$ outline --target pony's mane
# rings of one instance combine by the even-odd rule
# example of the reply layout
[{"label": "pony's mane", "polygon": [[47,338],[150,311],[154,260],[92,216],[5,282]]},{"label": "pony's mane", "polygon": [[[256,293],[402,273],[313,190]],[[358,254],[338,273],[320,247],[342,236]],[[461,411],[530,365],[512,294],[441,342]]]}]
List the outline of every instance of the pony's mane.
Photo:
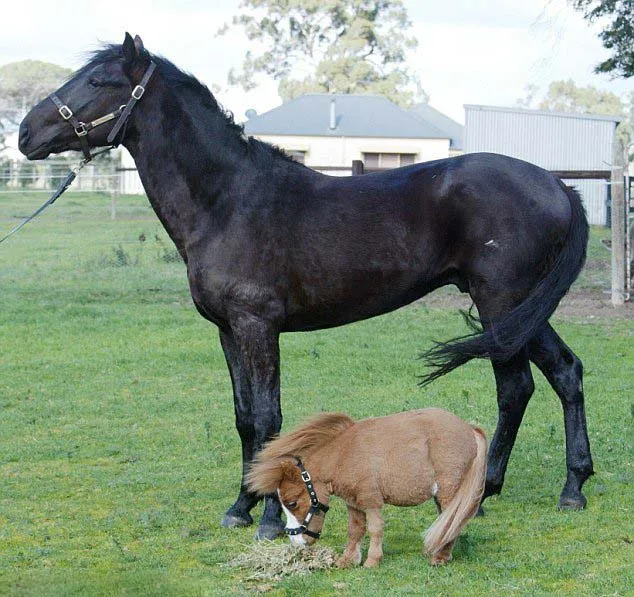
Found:
[{"label": "pony's mane", "polygon": [[289,456],[305,457],[317,449],[325,446],[354,424],[354,420],[344,413],[321,413],[294,430],[278,437],[267,444],[260,452],[257,457],[257,462]]},{"label": "pony's mane", "polygon": [[289,460],[290,456],[304,458],[314,451],[325,446],[354,424],[353,420],[347,415],[343,413],[323,413],[308,421],[296,429],[280,436],[268,443],[258,454],[246,478],[246,484],[249,489],[262,495],[274,492],[281,482],[286,469],[297,471],[295,462]]},{"label": "pony's mane", "polygon": [[[167,59],[159,55],[151,54],[146,50],[147,54],[156,64],[157,68],[170,88],[186,89],[200,97],[203,106],[221,115],[227,127],[239,138],[250,153],[258,157],[272,156],[281,158],[287,161],[296,162],[293,158],[280,148],[245,135],[244,126],[236,123],[232,112],[224,108],[216,99],[208,87],[191,74],[182,70]],[[123,44],[105,44],[100,48],[87,54],[87,62],[71,76],[71,78],[85,73],[90,69],[96,66],[116,61],[123,57]]]}]

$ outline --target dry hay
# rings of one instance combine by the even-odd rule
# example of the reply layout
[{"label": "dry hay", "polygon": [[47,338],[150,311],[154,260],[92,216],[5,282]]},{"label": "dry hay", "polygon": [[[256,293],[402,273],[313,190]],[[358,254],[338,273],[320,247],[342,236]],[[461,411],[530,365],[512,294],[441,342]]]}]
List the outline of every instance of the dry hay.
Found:
[{"label": "dry hay", "polygon": [[237,567],[249,570],[248,580],[260,581],[267,580],[280,580],[283,576],[306,574],[315,570],[326,570],[333,567],[337,558],[336,552],[330,548],[324,547],[300,547],[287,543],[279,543],[264,540],[250,544],[245,551],[226,564],[230,567]]}]

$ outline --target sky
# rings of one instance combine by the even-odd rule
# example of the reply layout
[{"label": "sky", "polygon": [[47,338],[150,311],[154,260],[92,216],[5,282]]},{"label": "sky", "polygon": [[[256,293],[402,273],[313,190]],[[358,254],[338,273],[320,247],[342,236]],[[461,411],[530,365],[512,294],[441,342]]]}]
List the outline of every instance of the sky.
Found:
[{"label": "sky", "polygon": [[[408,65],[418,73],[432,106],[459,122],[464,123],[464,104],[511,106],[526,95],[526,85],[538,85],[538,98],[544,95],[550,81],[571,78],[579,85],[590,85],[621,94],[634,90],[634,80],[622,80],[594,74],[593,67],[609,55],[597,37],[601,25],[591,25],[564,0],[404,0],[412,25],[411,33],[418,39],[418,48],[409,56]],[[122,42],[125,31],[142,36],[146,49],[164,56],[217,91],[217,99],[241,121],[247,108],[262,113],[281,104],[276,83],[265,79],[257,89],[247,93],[226,83],[229,69],[240,65],[250,43],[239,28],[231,28],[225,36],[216,36],[218,29],[239,11],[240,0],[133,0],[122,5],[64,0],[23,0],[5,4],[2,13],[4,24],[0,45],[0,65],[26,59],[42,60],[75,69],[84,63],[87,52],[96,49],[103,42]]]}]

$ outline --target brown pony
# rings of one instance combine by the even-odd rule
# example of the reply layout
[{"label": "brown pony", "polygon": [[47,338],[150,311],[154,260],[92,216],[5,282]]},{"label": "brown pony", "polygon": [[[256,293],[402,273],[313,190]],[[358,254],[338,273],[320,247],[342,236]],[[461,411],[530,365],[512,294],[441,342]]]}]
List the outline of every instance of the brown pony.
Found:
[{"label": "brown pony", "polygon": [[348,415],[341,413],[323,413],[298,428],[271,441],[259,454],[247,477],[249,488],[262,495],[277,492],[287,517],[287,532],[294,544],[310,545],[317,539],[323,526],[330,495],[337,495],[345,500],[348,510],[348,543],[337,564],[341,567],[361,564],[361,542],[367,529],[370,535],[370,544],[365,567],[376,567],[382,559],[383,520],[381,510],[384,504],[403,506],[418,505],[434,496],[440,515],[425,534],[424,547],[434,566],[451,560],[452,547],[461,530],[476,513],[483,494],[486,475],[487,442],[483,430],[468,424],[448,411],[436,407],[354,422]]}]

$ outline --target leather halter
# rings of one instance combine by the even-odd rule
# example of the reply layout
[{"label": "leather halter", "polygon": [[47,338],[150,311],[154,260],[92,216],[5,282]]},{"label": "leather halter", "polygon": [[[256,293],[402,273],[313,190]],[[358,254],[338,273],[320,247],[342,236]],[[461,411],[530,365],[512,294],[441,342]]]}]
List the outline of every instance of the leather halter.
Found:
[{"label": "leather halter", "polygon": [[[56,106],[61,117],[70,123],[79,139],[84,157],[80,164],[69,172],[58,188],[45,203],[32,214],[15,227],[7,234],[0,239],[0,243],[5,241],[38,215],[46,208],[51,205],[68,189],[82,168],[96,156],[109,151],[121,143],[125,134],[125,128],[118,142],[113,142],[121,130],[126,124],[129,116],[133,108],[143,95],[148,82],[157,66],[152,60],[140,83],[135,86],[127,103],[114,111],[88,123],[80,122],[69,107],[63,103],[55,93],[48,95]],[[90,151],[91,147],[88,140],[88,132],[96,127],[111,121],[116,118],[118,119],[108,136],[106,141],[112,145],[92,154]]]},{"label": "leather halter", "polygon": [[300,470],[302,479],[310,496],[311,504],[310,508],[303,521],[299,527],[291,528],[286,527],[284,530],[287,535],[294,535],[305,534],[316,539],[320,538],[320,533],[312,531],[307,528],[314,515],[318,512],[322,512],[325,514],[329,510],[329,506],[323,504],[318,500],[316,492],[312,483],[311,477],[299,458],[295,456],[296,464]]},{"label": "leather halter", "polygon": [[127,103],[115,110],[101,117],[86,123],[79,121],[70,108],[53,92],[49,97],[57,107],[59,113],[64,120],[69,122],[78,138],[85,158],[85,164],[94,158],[90,151],[91,147],[88,138],[88,133],[95,128],[112,120],[118,119],[106,140],[114,147],[121,143],[122,138],[115,142],[117,136],[126,122],[133,108],[143,95],[146,87],[156,67],[152,60],[140,83],[135,86]]}]

